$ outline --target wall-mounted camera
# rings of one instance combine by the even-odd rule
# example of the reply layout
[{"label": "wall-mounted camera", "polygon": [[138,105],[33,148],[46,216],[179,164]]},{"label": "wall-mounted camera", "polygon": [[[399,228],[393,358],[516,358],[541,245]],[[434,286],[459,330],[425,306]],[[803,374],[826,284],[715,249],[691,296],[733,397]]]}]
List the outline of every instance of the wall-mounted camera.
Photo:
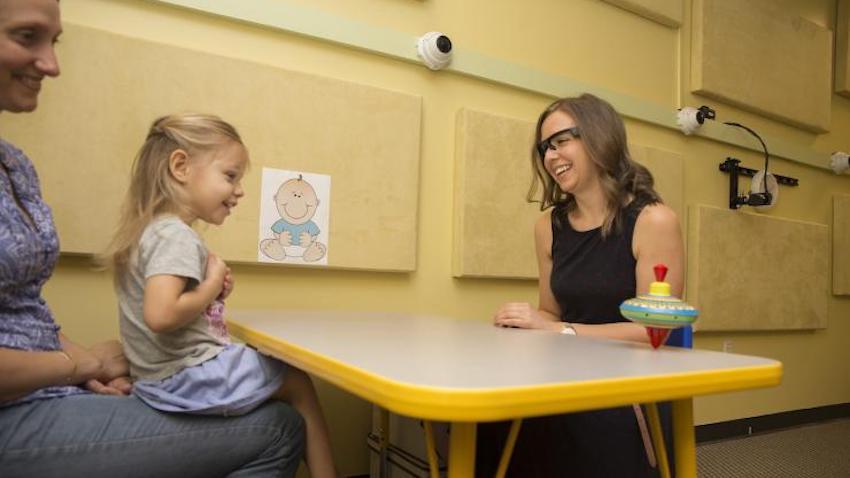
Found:
[{"label": "wall-mounted camera", "polygon": [[679,109],[677,113],[677,124],[679,128],[684,134],[689,135],[696,131],[705,121],[706,119],[715,120],[716,114],[714,110],[707,106],[703,105],[698,108],[686,107]]},{"label": "wall-mounted camera", "polygon": [[836,174],[841,174],[849,169],[850,169],[850,155],[847,153],[839,152],[835,152],[831,155],[830,162],[830,167],[834,172]]},{"label": "wall-mounted camera", "polygon": [[448,36],[439,32],[428,32],[418,39],[417,44],[417,53],[427,67],[433,70],[439,70],[445,67],[450,63],[452,55],[452,43]]},{"label": "wall-mounted camera", "polygon": [[[770,173],[765,174],[764,170],[757,171],[753,169],[740,166],[740,160],[730,157],[719,165],[719,170],[729,174],[729,209],[737,209],[743,206],[751,206],[757,209],[768,209],[777,203],[779,192],[779,185],[788,186],[799,186],[798,179]],[[738,180],[740,175],[752,177],[749,194],[739,195]]]}]

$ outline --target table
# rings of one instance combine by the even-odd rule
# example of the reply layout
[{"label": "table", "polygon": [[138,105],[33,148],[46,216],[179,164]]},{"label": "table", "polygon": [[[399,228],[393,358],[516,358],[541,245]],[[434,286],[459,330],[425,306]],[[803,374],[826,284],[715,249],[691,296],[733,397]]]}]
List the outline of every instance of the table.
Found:
[{"label": "table", "polygon": [[653,350],[649,345],[622,341],[594,339],[534,330],[505,329],[492,326],[489,321],[443,317],[434,315],[380,312],[247,310],[229,312],[227,319],[231,334],[264,352],[277,357],[391,412],[421,419],[451,422],[449,477],[473,477],[476,423],[662,401],[673,400],[674,449],[678,476],[696,477],[695,442],[692,405],[692,396],[778,385],[782,372],[781,362],[763,358],[709,351],[669,347]]}]

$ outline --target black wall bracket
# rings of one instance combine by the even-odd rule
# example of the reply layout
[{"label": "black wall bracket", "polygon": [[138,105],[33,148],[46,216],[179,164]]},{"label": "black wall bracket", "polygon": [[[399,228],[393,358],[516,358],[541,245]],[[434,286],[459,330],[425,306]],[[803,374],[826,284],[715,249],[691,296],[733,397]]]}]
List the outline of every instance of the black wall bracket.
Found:
[{"label": "black wall bracket", "polygon": [[[770,204],[772,199],[770,194],[766,192],[743,195],[738,195],[738,179],[739,175],[743,175],[751,177],[755,175],[758,171],[748,168],[739,166],[740,160],[729,156],[724,162],[720,163],[719,170],[730,175],[729,190],[729,209],[737,209],[744,205],[757,206],[762,206]],[[799,179],[784,176],[776,175],[772,173],[779,185],[792,186],[799,186]]]}]

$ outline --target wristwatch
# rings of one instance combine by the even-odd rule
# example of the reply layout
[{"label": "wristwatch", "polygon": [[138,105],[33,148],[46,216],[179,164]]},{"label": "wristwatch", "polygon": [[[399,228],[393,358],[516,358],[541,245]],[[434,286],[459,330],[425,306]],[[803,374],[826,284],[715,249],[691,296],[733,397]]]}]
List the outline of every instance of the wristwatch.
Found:
[{"label": "wristwatch", "polygon": [[564,322],[562,325],[562,329],[560,330],[560,334],[569,335],[573,335],[573,336],[577,335],[577,333],[575,329],[571,324]]}]

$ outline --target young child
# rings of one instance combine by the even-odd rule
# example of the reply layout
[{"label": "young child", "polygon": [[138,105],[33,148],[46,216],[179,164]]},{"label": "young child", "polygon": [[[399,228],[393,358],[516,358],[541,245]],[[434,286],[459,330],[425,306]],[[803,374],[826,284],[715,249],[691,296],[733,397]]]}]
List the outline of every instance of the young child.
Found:
[{"label": "young child", "polygon": [[159,118],[153,123],[133,166],[130,185],[115,238],[107,256],[114,269],[120,313],[120,333],[134,382],[133,393],[153,408],[167,412],[229,416],[247,413],[268,399],[286,400],[303,416],[306,426],[306,462],[312,477],[336,477],[327,430],[311,379],[303,371],[240,345],[229,343],[221,314],[224,299],[233,291],[233,280],[226,262],[207,250],[198,234],[190,226],[198,221],[220,226],[244,194],[240,181],[248,164],[248,153],[235,129],[215,115],[179,114]]}]

